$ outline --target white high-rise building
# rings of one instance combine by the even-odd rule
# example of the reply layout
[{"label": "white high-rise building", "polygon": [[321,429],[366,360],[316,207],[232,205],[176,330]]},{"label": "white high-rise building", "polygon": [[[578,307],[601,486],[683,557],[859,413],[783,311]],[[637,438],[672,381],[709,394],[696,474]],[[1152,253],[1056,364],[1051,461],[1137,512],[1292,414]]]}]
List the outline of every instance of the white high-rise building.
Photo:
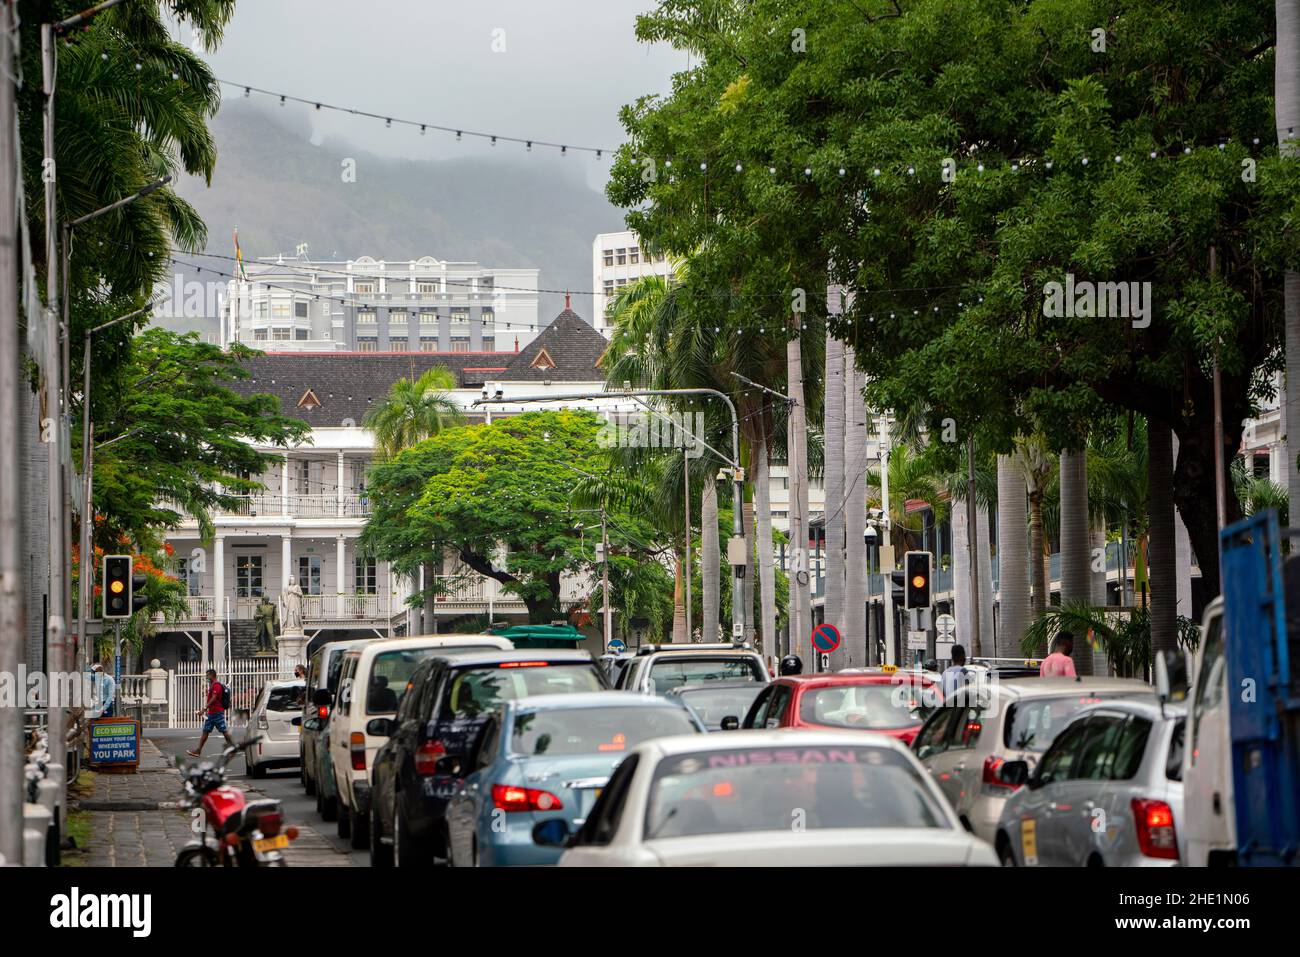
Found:
[{"label": "white high-rise building", "polygon": [[246,265],[247,279],[230,280],[221,309],[221,340],[223,345],[236,341],[267,352],[502,352],[525,348],[539,333],[538,268],[489,268],[476,263],[443,261],[430,257],[400,262],[377,260],[367,256],[345,261],[315,261],[303,256],[260,259]]},{"label": "white high-rise building", "polygon": [[610,334],[607,313],[609,305],[623,286],[647,275],[669,276],[673,273],[672,265],[662,253],[651,255],[643,249],[639,239],[630,231],[597,234],[593,242],[593,300],[592,319],[594,327],[608,338]]}]

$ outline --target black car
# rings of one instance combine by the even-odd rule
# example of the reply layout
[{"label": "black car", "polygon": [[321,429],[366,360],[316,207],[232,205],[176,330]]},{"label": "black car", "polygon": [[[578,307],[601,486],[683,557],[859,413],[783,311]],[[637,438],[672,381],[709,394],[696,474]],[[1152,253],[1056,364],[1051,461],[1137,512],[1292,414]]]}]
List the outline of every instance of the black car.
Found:
[{"label": "black car", "polygon": [[502,701],[535,695],[589,692],[609,689],[606,674],[588,652],[556,649],[513,650],[470,649],[440,653],[421,663],[412,674],[395,718],[376,718],[368,732],[390,737],[377,753],[371,775],[370,847],[373,866],[419,866],[445,859],[447,834],[444,816],[449,798],[461,787],[467,770],[462,767],[475,745],[481,729]]}]

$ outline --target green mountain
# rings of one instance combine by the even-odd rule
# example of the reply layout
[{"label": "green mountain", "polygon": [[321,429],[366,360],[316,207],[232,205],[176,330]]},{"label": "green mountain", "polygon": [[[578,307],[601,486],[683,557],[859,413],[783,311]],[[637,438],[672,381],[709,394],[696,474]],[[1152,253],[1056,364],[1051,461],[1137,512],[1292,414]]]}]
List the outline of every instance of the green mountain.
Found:
[{"label": "green mountain", "polygon": [[[207,252],[233,257],[233,230],[237,225],[244,260],[280,254],[292,256],[298,244],[306,242],[311,259],[344,260],[367,254],[377,259],[411,259],[426,255],[499,267],[538,267],[540,287],[556,291],[539,296],[543,324],[562,311],[565,289],[574,290],[573,309],[590,322],[591,244],[596,233],[623,229],[621,212],[585,182],[584,158],[550,156],[541,152],[498,155],[450,160],[409,160],[380,157],[355,144],[331,137],[314,145],[304,108],[264,108],[234,98],[226,103],[210,125],[220,153],[211,186],[194,177],[179,183],[178,192],[196,206],[209,228]],[[177,256],[204,267],[202,275],[178,263],[175,271],[190,279],[209,281],[212,269],[232,273],[233,262]],[[217,334],[217,319],[213,317],[159,320],[161,325]],[[345,181],[345,165],[354,162],[355,181]],[[386,133],[376,120],[376,136]]]}]

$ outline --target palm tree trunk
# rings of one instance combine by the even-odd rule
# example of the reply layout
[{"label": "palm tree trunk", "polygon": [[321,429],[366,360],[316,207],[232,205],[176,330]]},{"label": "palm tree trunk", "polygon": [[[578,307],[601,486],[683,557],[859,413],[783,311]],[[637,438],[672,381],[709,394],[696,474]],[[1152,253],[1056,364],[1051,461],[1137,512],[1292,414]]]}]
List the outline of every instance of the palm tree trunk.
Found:
[{"label": "palm tree trunk", "polygon": [[757,566],[759,586],[759,632],[764,653],[776,657],[780,656],[777,634],[777,620],[775,586],[775,571],[770,494],[770,464],[765,415],[761,413],[753,419],[757,429],[758,440],[753,451]]},{"label": "palm tree trunk", "polygon": [[952,548],[954,616],[956,620],[956,641],[969,653],[974,632],[972,613],[970,561],[970,522],[964,494],[960,500],[954,495],[951,505],[950,516],[952,535]]},{"label": "palm tree trunk", "polygon": [[432,590],[436,582],[436,566],[434,562],[426,562],[423,566],[423,572],[426,591],[423,609],[423,634],[435,634],[437,630],[436,623],[436,598]]},{"label": "palm tree trunk", "polygon": [[978,504],[976,518],[976,547],[978,564],[977,575],[977,583],[979,590],[979,614],[981,626],[982,655],[995,655],[994,622],[994,610],[991,559],[991,538],[990,519],[987,507]]},{"label": "palm tree trunk", "polygon": [[1173,459],[1171,430],[1164,424],[1148,420],[1148,574],[1150,581],[1150,618],[1152,655],[1157,655],[1163,650],[1177,648],[1177,598],[1174,513],[1172,486]]},{"label": "palm tree trunk", "polygon": [[[1099,518],[1092,521],[1090,540],[1092,561],[1091,568],[1091,604],[1096,607],[1102,607],[1108,604],[1107,571],[1107,530],[1105,521]],[[1108,666],[1103,647],[1094,654],[1094,674],[1107,674]]]},{"label": "palm tree trunk", "polygon": [[862,666],[868,663],[866,608],[867,590],[867,563],[865,539],[867,484],[866,442],[868,413],[863,397],[866,377],[857,369],[853,348],[845,345],[845,432],[844,459],[845,505],[843,511],[845,542],[844,626],[841,645],[830,657],[832,670]]},{"label": "palm tree trunk", "polygon": [[700,551],[702,618],[701,636],[704,642],[717,642],[720,613],[720,554],[719,521],[716,483],[710,474],[703,483],[701,502],[701,534]]},{"label": "palm tree trunk", "polygon": [[825,358],[824,403],[825,575],[824,622],[843,630],[845,547],[844,518],[844,442],[845,432],[844,399],[844,344],[828,335]]},{"label": "palm tree trunk", "polygon": [[757,578],[757,562],[755,556],[755,548],[757,541],[755,530],[754,505],[751,497],[744,502],[742,516],[744,534],[748,549],[748,562],[747,577],[742,591],[743,595],[742,609],[745,640],[751,642],[756,641],[754,617],[754,607],[755,589],[753,583]]},{"label": "palm tree trunk", "polygon": [[[808,506],[807,428],[803,380],[801,342],[797,335],[787,342],[787,393],[792,400],[787,428],[787,452],[789,476],[790,530],[791,547],[795,550],[795,560],[790,563],[795,572],[790,577],[790,652],[807,661],[804,645],[811,631],[810,563],[808,553]],[[798,328],[800,318],[796,314],[793,327]],[[800,573],[804,576],[801,584]]]},{"label": "palm tree trunk", "polygon": [[689,637],[686,633],[686,620],[684,600],[683,574],[684,564],[681,554],[674,554],[675,567],[674,584],[674,606],[672,622],[671,642],[676,643],[689,642]]},{"label": "palm tree trunk", "polygon": [[[1276,0],[1275,97],[1276,127],[1280,151],[1283,156],[1293,156],[1300,152],[1297,140],[1300,135],[1300,0]],[[1287,271],[1284,280],[1284,326],[1286,365],[1282,398],[1284,432],[1287,438],[1280,448],[1283,470],[1282,481],[1288,491],[1290,516],[1300,516],[1300,470],[1296,466],[1289,437],[1300,434],[1300,272]]]},{"label": "palm tree trunk", "polygon": [[1026,486],[1022,475],[1009,455],[998,455],[997,460],[998,492],[998,540],[1000,608],[1000,627],[998,631],[997,654],[1001,656],[1019,655],[1021,639],[1030,621],[1029,552],[1026,534]]},{"label": "palm tree trunk", "polygon": [[[1084,451],[1066,451],[1060,454],[1060,502],[1061,596],[1062,604],[1070,601],[1087,603],[1091,601],[1090,537],[1086,457]],[[1073,657],[1078,675],[1093,675],[1093,656],[1090,635],[1077,635],[1074,640]]]},{"label": "palm tree trunk", "polygon": [[[1030,515],[1030,565],[1033,580],[1032,603],[1033,618],[1037,619],[1045,614],[1049,603],[1049,568],[1045,549],[1044,530],[1042,507],[1044,493],[1042,489],[1036,487],[1029,491]],[[1046,648],[1039,648],[1039,652],[1045,652]]]},{"label": "palm tree trunk", "polygon": [[[1177,598],[1176,603],[1176,615],[1192,618],[1191,571],[1191,549],[1189,533],[1180,513],[1175,505],[1175,565]],[[1177,463],[1179,444],[1175,434],[1172,438],[1172,462]]]}]

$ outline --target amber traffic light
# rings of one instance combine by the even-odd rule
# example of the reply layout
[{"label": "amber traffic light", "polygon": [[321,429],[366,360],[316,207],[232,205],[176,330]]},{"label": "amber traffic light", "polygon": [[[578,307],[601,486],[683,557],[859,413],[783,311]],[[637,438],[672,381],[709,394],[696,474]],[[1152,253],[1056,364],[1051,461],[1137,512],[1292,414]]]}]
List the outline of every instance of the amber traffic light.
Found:
[{"label": "amber traffic light", "polygon": [[930,608],[932,604],[932,571],[933,557],[930,552],[920,551],[910,551],[905,554],[905,579],[906,583],[904,607],[908,609]]}]

